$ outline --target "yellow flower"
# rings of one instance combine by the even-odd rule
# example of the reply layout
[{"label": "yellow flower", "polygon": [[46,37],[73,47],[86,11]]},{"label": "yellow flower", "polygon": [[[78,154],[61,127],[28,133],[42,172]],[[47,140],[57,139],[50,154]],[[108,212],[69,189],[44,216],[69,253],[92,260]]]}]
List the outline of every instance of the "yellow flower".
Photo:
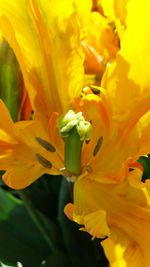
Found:
[{"label": "yellow flower", "polygon": [[[150,77],[149,73],[150,65],[150,26],[149,13],[150,3],[145,5],[139,1],[131,1],[127,10],[128,13],[126,22],[127,28],[121,41],[121,49],[117,57],[116,62],[109,66],[103,78],[101,92],[99,97],[90,94],[84,97],[80,103],[76,103],[76,107],[83,111],[84,117],[92,123],[92,137],[89,143],[84,145],[82,156],[82,173],[76,180],[74,187],[74,204],[68,204],[65,208],[65,212],[69,218],[82,225],[81,229],[87,231],[94,237],[103,238],[108,238],[101,242],[111,267],[150,267],[150,261],[149,249],[150,245],[150,236],[149,232],[150,224],[150,179],[145,182],[141,182],[142,172],[137,162],[139,156],[150,153]],[[142,16],[141,20],[138,19]]]},{"label": "yellow flower", "polygon": [[72,100],[75,96],[79,95],[82,89],[84,69],[83,65],[84,55],[81,45],[81,41],[84,37],[86,32],[86,26],[91,6],[91,1],[67,0],[68,1],[40,0],[27,0],[13,1],[5,0],[0,2],[0,29],[3,35],[12,47],[20,65],[24,80],[25,86],[29,96],[34,114],[34,119],[31,121],[21,121],[15,124],[12,121],[3,103],[0,103],[1,120],[0,125],[0,168],[6,171],[3,177],[4,181],[10,186],[14,188],[23,188],[31,183],[44,173],[58,174],[63,166],[63,142],[58,135],[55,125],[57,116],[54,112],[64,113],[70,107]]},{"label": "yellow flower", "polygon": [[[150,26],[148,22],[149,14],[149,8],[139,1],[132,1],[128,7],[128,14],[126,22],[127,29],[121,41],[121,50],[115,63],[109,66],[103,78],[102,88],[93,88],[101,91],[99,96],[92,94],[86,95],[82,100],[76,99],[73,103],[73,98],[78,96],[82,88],[84,67],[83,69],[84,54],[81,47],[81,40],[85,36],[86,24],[89,15],[90,5],[88,1],[80,3],[82,1],[27,0],[13,1],[5,0],[0,2],[0,28],[4,37],[9,41],[19,61],[22,71],[26,88],[28,92],[35,115],[32,121],[22,121],[13,123],[4,104],[0,101],[0,111],[2,115],[0,119],[0,169],[6,170],[3,178],[8,185],[18,189],[27,186],[44,173],[55,174],[60,173],[60,169],[64,167],[63,157],[64,153],[63,142],[56,128],[56,122],[58,115],[55,111],[61,114],[69,110],[71,103],[78,115],[70,112],[76,122],[77,117],[80,117],[79,131],[86,136],[85,126],[91,127],[82,117],[81,110],[86,119],[92,123],[92,136],[89,143],[89,135],[86,143],[77,142],[82,150],[81,168],[79,177],[75,177],[74,198],[74,207],[71,203],[66,206],[65,211],[69,218],[83,225],[83,229],[89,232],[93,237],[108,238],[102,242],[106,254],[110,262],[110,267],[139,267],[143,266],[149,267],[150,263],[149,250],[150,240],[148,232],[150,224],[150,215],[149,180],[144,185],[141,181],[141,172],[136,162],[139,156],[149,153],[150,139],[149,140],[150,128],[149,112],[150,106],[150,79],[149,72],[150,56],[149,51],[150,45],[149,32]],[[138,21],[142,13],[143,19]]]},{"label": "yellow flower", "polygon": [[104,71],[107,63],[111,61],[115,58],[116,54],[119,49],[119,41],[118,37],[108,19],[97,12],[91,12],[90,15],[88,34],[87,38],[84,40],[82,44],[86,55],[85,60],[85,69],[86,73],[97,74],[101,75]]}]

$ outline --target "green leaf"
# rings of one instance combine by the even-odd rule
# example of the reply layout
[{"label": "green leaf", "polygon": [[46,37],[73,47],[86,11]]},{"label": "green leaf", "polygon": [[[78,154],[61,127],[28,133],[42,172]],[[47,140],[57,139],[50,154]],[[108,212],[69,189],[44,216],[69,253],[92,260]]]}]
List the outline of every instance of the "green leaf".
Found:
[{"label": "green leaf", "polygon": [[58,253],[54,253],[47,258],[47,259],[43,261],[41,265],[38,267],[51,267],[49,266],[54,267],[70,267],[71,265],[70,261],[67,256],[66,254],[65,256],[65,254],[61,252],[56,252]]},{"label": "green leaf", "polygon": [[0,263],[0,267],[13,267],[15,267],[11,265],[11,266],[9,264],[9,266],[2,263]]},{"label": "green leaf", "polygon": [[11,195],[11,194],[7,193],[2,189],[0,189],[0,245],[1,243],[0,252],[0,260],[8,265],[18,266],[15,264],[20,261],[25,267],[30,267],[37,266],[50,254],[50,250],[44,239],[29,215],[24,206],[22,202]]},{"label": "green leaf", "polygon": [[19,65],[13,52],[6,41],[4,40],[0,46],[0,97],[6,105],[14,121],[18,121],[18,113],[20,106],[23,93],[24,86],[23,85],[23,80]]},{"label": "green leaf", "polygon": [[145,180],[150,178],[150,155],[146,156],[148,157],[142,156],[140,157],[139,161],[142,165],[144,168],[144,170],[142,179],[143,183]]},{"label": "green leaf", "polygon": [[48,217],[53,220],[56,220],[57,216],[58,202],[59,193],[61,184],[62,177],[61,176],[57,176],[47,175],[45,174],[39,179],[30,186],[24,190],[29,197],[32,201],[35,207]]}]

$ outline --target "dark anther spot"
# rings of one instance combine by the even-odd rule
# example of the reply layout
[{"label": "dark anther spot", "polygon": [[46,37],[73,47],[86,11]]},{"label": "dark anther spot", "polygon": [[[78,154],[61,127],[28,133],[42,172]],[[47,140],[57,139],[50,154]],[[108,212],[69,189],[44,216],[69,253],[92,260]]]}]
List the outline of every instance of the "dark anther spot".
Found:
[{"label": "dark anther spot", "polygon": [[91,89],[94,94],[99,95],[100,93],[100,89],[94,86],[90,86]]},{"label": "dark anther spot", "polygon": [[54,146],[45,140],[39,137],[36,137],[37,142],[44,148],[48,151],[53,152],[57,151],[56,150]]},{"label": "dark anther spot", "polygon": [[100,149],[103,141],[103,137],[101,136],[98,140],[93,152],[93,156],[96,156]]},{"label": "dark anther spot", "polygon": [[44,167],[50,169],[52,168],[52,163],[46,159],[38,153],[37,152],[36,157],[37,159],[40,164]]}]

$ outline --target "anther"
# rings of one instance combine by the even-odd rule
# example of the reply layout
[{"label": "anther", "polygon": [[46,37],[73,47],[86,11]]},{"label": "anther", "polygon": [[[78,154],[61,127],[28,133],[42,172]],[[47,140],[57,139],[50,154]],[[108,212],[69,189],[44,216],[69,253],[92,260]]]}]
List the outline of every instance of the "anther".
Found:
[{"label": "anther", "polygon": [[44,148],[48,151],[53,152],[57,151],[56,150],[54,146],[52,144],[45,140],[39,137],[36,137],[37,142]]},{"label": "anther", "polygon": [[93,152],[93,156],[96,156],[100,149],[103,141],[103,137],[101,136],[98,140]]},{"label": "anther", "polygon": [[41,165],[46,168],[51,169],[52,167],[52,163],[46,159],[41,155],[38,153],[36,154],[36,158]]},{"label": "anther", "polygon": [[99,95],[100,94],[100,90],[98,86],[90,86],[90,87],[92,91],[95,95]]}]

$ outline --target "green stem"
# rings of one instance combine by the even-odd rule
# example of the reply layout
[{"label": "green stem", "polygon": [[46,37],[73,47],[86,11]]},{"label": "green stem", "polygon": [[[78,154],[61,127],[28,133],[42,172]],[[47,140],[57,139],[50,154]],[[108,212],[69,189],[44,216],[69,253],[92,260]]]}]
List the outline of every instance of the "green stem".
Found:
[{"label": "green stem", "polygon": [[18,193],[20,197],[24,203],[25,206],[32,219],[41,233],[43,237],[52,251],[55,252],[56,250],[55,246],[52,241],[49,237],[47,233],[47,231],[44,226],[44,224],[36,209],[32,203],[26,192],[22,190],[19,190]]}]

